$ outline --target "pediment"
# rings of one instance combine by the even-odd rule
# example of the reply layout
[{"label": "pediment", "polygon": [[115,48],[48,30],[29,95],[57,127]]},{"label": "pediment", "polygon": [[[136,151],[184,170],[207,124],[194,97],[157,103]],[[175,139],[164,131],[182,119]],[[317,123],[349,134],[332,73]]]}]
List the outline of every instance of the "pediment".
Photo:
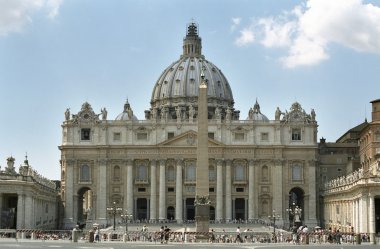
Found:
[{"label": "pediment", "polygon": [[[157,145],[159,146],[192,146],[196,147],[197,145],[197,132],[191,130],[174,137],[163,142],[159,144]],[[213,139],[209,138],[208,139],[208,146],[214,146],[212,147],[219,146],[223,146],[224,144]]]}]

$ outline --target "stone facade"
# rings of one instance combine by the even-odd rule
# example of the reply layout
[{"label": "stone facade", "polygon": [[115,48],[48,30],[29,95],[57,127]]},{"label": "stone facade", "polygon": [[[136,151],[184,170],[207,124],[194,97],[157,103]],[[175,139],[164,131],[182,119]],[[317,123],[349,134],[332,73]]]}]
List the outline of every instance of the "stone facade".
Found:
[{"label": "stone facade", "polygon": [[[197,130],[198,90],[202,71],[208,82],[208,144],[209,164],[208,169],[201,174],[209,175],[210,219],[219,222],[229,222],[233,220],[246,220],[267,219],[274,209],[282,216],[277,224],[289,225],[289,220],[286,211],[291,199],[303,208],[302,222],[311,226],[317,225],[317,196],[316,181],[318,144],[317,143],[317,124],[314,110],[307,114],[298,102],[291,104],[289,111],[274,110],[274,120],[269,120],[261,111],[258,102],[250,109],[247,120],[239,120],[240,111],[233,108],[234,102],[229,84],[219,69],[201,54],[201,45],[195,24],[189,24],[184,43],[184,53],[179,61],[174,63],[165,70],[154,87],[151,102],[151,109],[145,112],[145,120],[137,120],[128,101],[124,107],[124,111],[114,120],[105,119],[104,110],[99,114],[95,113],[89,103],[84,103],[80,111],[73,115],[66,113],[65,120],[62,125],[63,137],[60,148],[61,152],[62,197],[65,210],[64,219],[64,227],[71,227],[78,223],[89,223],[110,224],[110,216],[106,210],[114,201],[120,207],[133,214],[133,220],[152,222],[160,222],[171,220],[181,223],[186,220],[194,220],[195,214],[194,205],[197,163]],[[179,89],[175,84],[183,85]]]}]

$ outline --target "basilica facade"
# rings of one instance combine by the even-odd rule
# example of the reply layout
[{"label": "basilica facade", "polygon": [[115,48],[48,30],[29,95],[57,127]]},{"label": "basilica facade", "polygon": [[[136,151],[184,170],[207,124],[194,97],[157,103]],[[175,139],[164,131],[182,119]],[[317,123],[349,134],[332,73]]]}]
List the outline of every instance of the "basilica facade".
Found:
[{"label": "basilica facade", "polygon": [[202,52],[202,43],[196,23],[189,23],[183,42],[183,52],[180,58],[167,67],[154,83],[149,110],[145,110],[145,120],[140,120],[134,115],[131,104],[127,101],[122,112],[116,117],[109,119],[106,107],[95,113],[90,103],[85,102],[74,115],[67,110],[62,124],[61,165],[61,196],[64,209],[63,226],[68,228],[80,223],[110,224],[110,215],[106,209],[116,204],[124,213],[131,214],[133,220],[152,222],[172,221],[179,223],[194,220],[195,212],[194,206],[197,164],[196,150],[198,145],[197,134],[198,89],[202,77],[207,78],[208,120],[208,146],[209,160],[208,171],[203,173],[209,175],[210,220],[217,222],[230,222],[234,220],[244,220],[251,221],[268,218],[275,211],[279,217],[275,224],[289,226],[291,221],[287,209],[291,204],[302,208],[301,220],[303,224],[314,226],[318,224],[319,208],[317,193],[318,160],[317,125],[315,110],[305,111],[298,102],[273,110],[273,119],[261,113],[259,102],[252,100],[253,105],[244,117],[234,107],[235,102],[229,82],[218,67],[206,59]]}]

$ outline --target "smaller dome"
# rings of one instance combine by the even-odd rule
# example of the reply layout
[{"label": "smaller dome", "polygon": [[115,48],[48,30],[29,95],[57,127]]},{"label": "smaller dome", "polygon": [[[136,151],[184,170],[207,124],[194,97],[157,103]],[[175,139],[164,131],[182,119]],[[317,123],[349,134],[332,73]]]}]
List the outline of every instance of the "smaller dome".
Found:
[{"label": "smaller dome", "polygon": [[124,108],[123,112],[118,115],[115,120],[119,121],[123,121],[132,120],[136,121],[138,120],[136,116],[134,115],[133,114],[133,110],[132,110],[128,101],[129,100],[127,100],[124,106]]},{"label": "smaller dome", "polygon": [[248,115],[247,120],[261,121],[268,122],[269,120],[265,115],[261,113],[260,108],[260,104],[259,106],[258,102],[256,98],[256,102],[253,108],[250,108]]}]

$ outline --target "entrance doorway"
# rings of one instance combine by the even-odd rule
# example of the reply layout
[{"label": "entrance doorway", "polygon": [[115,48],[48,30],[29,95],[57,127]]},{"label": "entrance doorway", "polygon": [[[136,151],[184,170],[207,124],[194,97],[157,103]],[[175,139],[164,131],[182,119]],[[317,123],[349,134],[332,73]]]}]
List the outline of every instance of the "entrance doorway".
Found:
[{"label": "entrance doorway", "polygon": [[167,209],[167,218],[169,221],[173,221],[175,216],[174,217],[175,213],[175,208],[171,206],[170,205]]},{"label": "entrance doorway", "polygon": [[210,216],[210,220],[215,221],[215,207],[211,206],[210,205],[210,210],[209,214]]},{"label": "entrance doorway", "polygon": [[147,219],[147,199],[145,198],[138,198],[137,201],[136,206],[137,204],[137,216],[136,218],[141,221]]},{"label": "entrance doorway", "polygon": [[194,221],[195,219],[195,208],[194,204],[195,198],[187,198],[186,201],[186,220]]},{"label": "entrance doorway", "polygon": [[235,200],[235,219],[238,220],[245,220],[245,199],[243,198],[238,198],[236,199]]}]

